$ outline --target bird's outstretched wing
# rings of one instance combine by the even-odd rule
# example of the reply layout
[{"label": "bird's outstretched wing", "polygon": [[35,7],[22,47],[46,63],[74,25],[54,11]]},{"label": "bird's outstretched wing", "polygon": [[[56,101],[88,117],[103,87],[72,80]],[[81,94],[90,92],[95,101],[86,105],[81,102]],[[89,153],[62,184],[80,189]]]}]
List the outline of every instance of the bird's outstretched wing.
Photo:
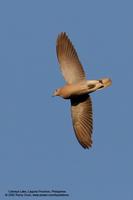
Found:
[{"label": "bird's outstretched wing", "polygon": [[81,96],[71,99],[71,112],[73,125],[76,136],[79,142],[84,148],[88,148],[91,147],[92,143],[92,139],[91,138],[93,126],[92,111],[92,104],[91,99],[89,95],[85,95]]},{"label": "bird's outstretched wing", "polygon": [[67,33],[61,33],[58,37],[57,39],[56,48],[57,55],[61,70],[65,80],[66,80],[67,83],[72,84],[70,83],[75,83],[81,80],[85,79],[85,74],[82,66],[79,59],[76,51],[72,43],[66,34]]}]

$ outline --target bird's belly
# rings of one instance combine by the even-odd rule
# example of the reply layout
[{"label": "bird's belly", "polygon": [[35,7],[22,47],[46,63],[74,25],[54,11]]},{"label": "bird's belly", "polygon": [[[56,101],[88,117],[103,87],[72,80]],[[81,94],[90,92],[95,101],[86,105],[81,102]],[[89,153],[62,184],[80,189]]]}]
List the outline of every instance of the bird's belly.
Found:
[{"label": "bird's belly", "polygon": [[69,99],[75,96],[82,95],[88,93],[88,88],[86,84],[84,83],[79,83],[75,84],[72,84],[66,85],[62,88],[61,89],[61,94],[62,94],[61,96],[66,99]]}]

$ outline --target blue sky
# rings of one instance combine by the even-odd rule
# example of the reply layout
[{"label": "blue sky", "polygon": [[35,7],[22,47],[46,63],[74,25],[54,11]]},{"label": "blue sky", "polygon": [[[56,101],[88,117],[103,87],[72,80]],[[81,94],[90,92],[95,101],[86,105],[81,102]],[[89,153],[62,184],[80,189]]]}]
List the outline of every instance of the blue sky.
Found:
[{"label": "blue sky", "polygon": [[[93,1],[86,0],[80,1],[42,0],[4,1],[0,1],[0,125],[0,195],[2,199],[9,199],[3,195],[9,190],[22,189],[65,190],[70,194],[66,199],[75,200],[85,199],[98,200],[96,199],[110,200],[114,199],[129,200],[133,200],[133,146],[132,109],[133,95],[132,91],[133,61],[132,55],[133,49],[133,28],[132,24],[133,14],[132,9],[133,5],[132,1],[109,0]],[[51,96],[53,91],[65,83],[60,72],[56,56],[55,45],[57,35],[63,31],[67,32],[77,50],[78,54],[86,72],[88,79],[98,79],[104,77],[110,77],[114,84],[109,88],[92,94],[94,119],[93,146],[91,150],[85,150],[78,144],[73,131],[70,114],[70,103],[59,98],[52,98]]]}]

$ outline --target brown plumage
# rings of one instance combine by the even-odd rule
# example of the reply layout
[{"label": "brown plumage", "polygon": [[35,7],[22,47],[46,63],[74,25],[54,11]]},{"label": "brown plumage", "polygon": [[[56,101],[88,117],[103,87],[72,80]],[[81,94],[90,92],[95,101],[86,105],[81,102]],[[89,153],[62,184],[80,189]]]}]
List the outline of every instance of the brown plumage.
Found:
[{"label": "brown plumage", "polygon": [[71,101],[71,112],[73,125],[76,136],[79,142],[84,148],[91,147],[92,143],[92,139],[91,138],[93,126],[92,115],[92,105],[90,96],[87,93],[86,95],[80,96],[77,98],[72,98]]},{"label": "brown plumage", "polygon": [[57,39],[56,48],[57,55],[58,59],[61,69],[62,73],[64,77],[64,78],[68,84],[76,83],[77,82],[85,79],[85,74],[81,64],[78,57],[77,53],[68,37],[67,37],[66,33],[61,33],[58,37]]},{"label": "brown plumage", "polygon": [[67,33],[62,33],[58,36],[57,40],[56,49],[58,60],[60,65],[61,71],[67,84],[63,87],[58,89],[54,91],[54,96],[60,96],[64,98],[65,99],[70,99],[71,103],[71,113],[74,131],[77,138],[82,147],[87,148],[91,147],[92,143],[93,118],[92,117],[92,104],[91,99],[89,93],[93,92],[97,90],[102,89],[109,86],[113,82],[108,78],[106,78],[98,80],[86,80],[85,73],[79,59],[76,51],[72,43],[66,34]]}]

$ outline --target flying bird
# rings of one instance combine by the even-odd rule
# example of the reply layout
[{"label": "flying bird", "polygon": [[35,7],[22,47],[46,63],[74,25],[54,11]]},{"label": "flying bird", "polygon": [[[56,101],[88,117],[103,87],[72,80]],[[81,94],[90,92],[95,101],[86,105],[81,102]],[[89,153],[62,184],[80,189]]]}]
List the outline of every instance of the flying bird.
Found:
[{"label": "flying bird", "polygon": [[98,80],[87,80],[85,74],[84,70],[78,56],[76,51],[71,41],[65,32],[61,32],[58,36],[56,44],[56,48],[57,56],[61,71],[66,82],[66,86],[59,88],[54,91],[53,96],[59,96],[65,99],[70,99],[71,105],[71,114],[74,131],[78,141],[82,146],[84,148],[90,148],[92,145],[92,136],[93,126],[92,105],[92,101],[90,95],[90,93],[94,92],[101,89],[105,88],[111,85],[112,82],[110,78],[105,78]]}]

